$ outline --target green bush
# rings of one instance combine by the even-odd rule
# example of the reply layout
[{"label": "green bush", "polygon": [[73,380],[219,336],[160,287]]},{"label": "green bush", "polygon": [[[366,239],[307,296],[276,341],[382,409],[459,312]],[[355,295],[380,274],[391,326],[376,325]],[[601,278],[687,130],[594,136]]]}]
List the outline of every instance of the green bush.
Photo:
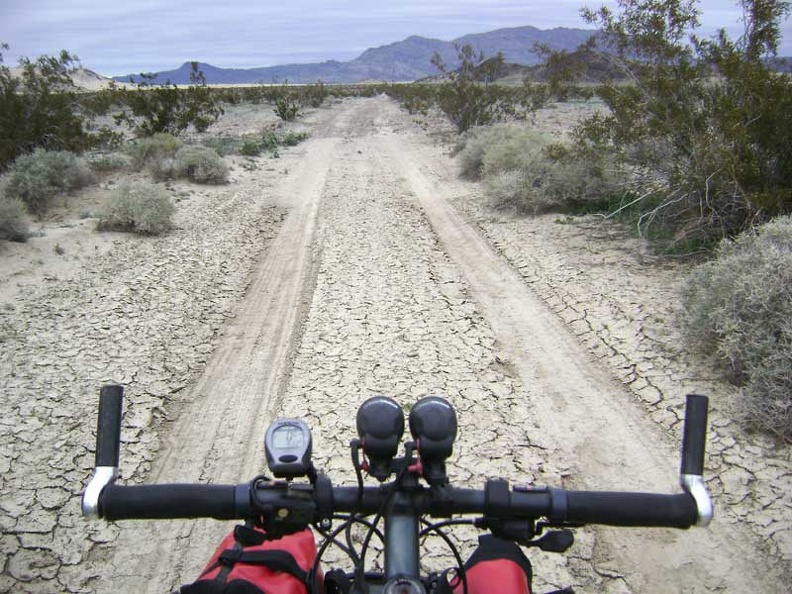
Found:
[{"label": "green bush", "polygon": [[783,216],[759,228],[739,235],[734,241],[725,240],[720,244],[716,259],[698,266],[687,279],[682,292],[682,306],[677,318],[679,326],[689,343],[706,354],[714,354],[727,370],[732,381],[741,387],[737,409],[748,426],[788,440],[792,437],[792,216]]},{"label": "green bush", "polygon": [[317,83],[304,87],[303,92],[303,102],[311,107],[316,108],[320,107],[325,101],[329,94],[323,82],[319,81]]},{"label": "green bush", "polygon": [[165,232],[172,228],[172,217],[176,209],[166,191],[159,186],[147,183],[121,185],[110,193],[100,215],[97,226],[98,230],[108,230],[127,231],[147,235],[157,235]]},{"label": "green bush", "polygon": [[585,19],[598,26],[604,55],[629,83],[607,83],[596,90],[609,110],[585,121],[575,133],[582,160],[608,152],[622,162],[632,178],[653,189],[634,203],[638,227],[644,235],[665,238],[674,245],[698,245],[717,242],[772,217],[792,211],[792,155],[788,140],[792,134],[792,81],[770,70],[767,59],[775,55],[781,36],[780,24],[789,13],[789,2],[774,0],[742,0],[745,34],[733,41],[723,31],[709,40],[696,35],[700,15],[695,0],[670,0],[661,3],[642,0],[618,0],[619,9],[584,10]]},{"label": "green bush", "polygon": [[33,215],[41,215],[48,209],[54,197],[61,192],[68,192],[86,185],[92,181],[92,173],[87,163],[72,153],[64,151],[46,151],[38,148],[32,155],[21,155],[9,170],[5,190],[6,196],[21,200]]},{"label": "green bush", "polygon": [[305,132],[289,132],[280,138],[272,132],[265,132],[260,139],[245,139],[242,144],[238,152],[242,156],[257,156],[266,151],[270,153],[274,157],[278,156],[277,152],[278,146],[295,146],[309,137],[309,133]]},{"label": "green bush", "polygon": [[21,72],[20,76],[12,76],[9,68],[3,64],[2,51],[9,48],[0,42],[0,171],[4,170],[18,157],[36,149],[80,151],[90,145],[91,140],[86,129],[85,119],[80,110],[77,93],[69,75],[77,63],[77,58],[62,50],[58,57],[42,56],[35,61],[20,59]]},{"label": "green bush", "polygon": [[227,181],[229,171],[227,166],[217,152],[207,147],[199,146],[186,146],[179,149],[174,158],[176,175],[182,177],[186,177],[198,183],[208,183],[219,184]]},{"label": "green bush", "polygon": [[0,188],[0,240],[5,240],[23,242],[27,241],[29,228],[25,207],[21,200],[7,196]]},{"label": "green bush", "polygon": [[289,132],[279,139],[279,143],[284,146],[291,147],[295,146],[307,139],[311,135],[307,132]]},{"label": "green bush", "polygon": [[251,139],[245,139],[239,149],[239,154],[245,156],[259,156],[262,151],[262,147],[261,142]]},{"label": "green bush", "polygon": [[123,108],[114,117],[118,124],[124,123],[142,137],[160,133],[180,134],[192,125],[198,132],[203,132],[225,112],[220,103],[220,94],[206,85],[203,73],[199,70],[197,62],[191,62],[191,83],[187,88],[178,87],[167,82],[160,85],[154,83],[154,75],[140,74],[136,88],[115,88],[114,92]]},{"label": "green bush", "polygon": [[284,121],[290,122],[295,120],[299,113],[300,104],[294,97],[281,97],[276,100],[276,106],[274,110],[275,114]]}]

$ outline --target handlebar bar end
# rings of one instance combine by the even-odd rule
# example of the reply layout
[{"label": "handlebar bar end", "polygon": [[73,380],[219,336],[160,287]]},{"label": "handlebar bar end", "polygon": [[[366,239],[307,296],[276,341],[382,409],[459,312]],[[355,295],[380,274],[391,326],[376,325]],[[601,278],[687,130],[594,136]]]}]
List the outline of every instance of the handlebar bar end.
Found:
[{"label": "handlebar bar end", "polygon": [[109,466],[97,466],[83,494],[81,505],[83,516],[92,519],[97,519],[101,517],[99,509],[99,498],[104,488],[115,481],[118,476],[118,468]]}]

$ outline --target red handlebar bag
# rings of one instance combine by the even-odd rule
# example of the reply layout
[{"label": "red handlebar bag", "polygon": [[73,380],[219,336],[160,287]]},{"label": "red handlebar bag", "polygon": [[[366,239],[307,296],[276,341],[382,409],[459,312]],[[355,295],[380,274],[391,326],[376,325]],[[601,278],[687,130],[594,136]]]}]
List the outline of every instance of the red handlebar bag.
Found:
[{"label": "red handlebar bag", "polygon": [[197,580],[193,583],[182,587],[179,592],[183,594],[307,594],[309,573],[313,566],[317,553],[313,533],[309,529],[274,540],[262,540],[267,536],[261,529],[238,526],[221,543]]},{"label": "red handlebar bag", "polygon": [[[468,587],[468,594],[485,594],[495,592],[502,594],[531,594],[532,570],[530,562],[521,549],[512,542],[500,539],[490,535],[481,535],[479,539],[479,545],[465,564],[465,570]],[[464,585],[460,579],[456,578],[451,583],[454,594],[464,594]]]}]

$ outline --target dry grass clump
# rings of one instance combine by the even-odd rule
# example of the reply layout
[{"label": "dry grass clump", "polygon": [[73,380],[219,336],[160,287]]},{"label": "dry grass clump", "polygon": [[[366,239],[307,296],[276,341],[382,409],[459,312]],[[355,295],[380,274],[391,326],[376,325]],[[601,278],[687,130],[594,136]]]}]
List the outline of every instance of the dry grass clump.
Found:
[{"label": "dry grass clump", "polygon": [[167,192],[162,188],[156,185],[148,183],[123,184],[109,194],[105,205],[100,215],[97,226],[98,230],[106,230],[127,231],[145,235],[157,235],[165,232],[172,228],[172,218],[175,208]]},{"label": "dry grass clump", "polygon": [[50,207],[53,199],[56,195],[74,190],[88,185],[93,179],[92,171],[84,159],[79,158],[73,153],[65,151],[46,151],[38,148],[33,154],[20,156],[9,169],[3,192],[9,199],[19,199],[31,214],[41,215]]},{"label": "dry grass clump", "polygon": [[682,308],[678,316],[679,324],[689,342],[705,353],[713,353],[728,371],[732,381],[741,387],[737,408],[748,427],[766,432],[787,440],[792,439],[792,217],[784,215],[755,230],[741,234],[734,241],[724,240],[719,246],[717,258],[697,267],[688,278],[682,292]]}]

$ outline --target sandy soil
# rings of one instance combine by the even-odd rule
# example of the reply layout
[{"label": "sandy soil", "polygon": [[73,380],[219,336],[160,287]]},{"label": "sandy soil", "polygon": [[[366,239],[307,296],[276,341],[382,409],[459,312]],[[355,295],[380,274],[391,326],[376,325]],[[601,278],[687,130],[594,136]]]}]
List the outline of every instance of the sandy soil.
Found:
[{"label": "sandy soil", "polygon": [[[79,495],[92,467],[97,387],[111,379],[127,386],[122,459],[123,480],[238,482],[264,469],[261,441],[268,421],[283,414],[304,417],[313,428],[315,459],[336,482],[352,479],[346,451],[358,405],[373,393],[390,394],[406,406],[423,394],[442,394],[454,403],[461,426],[450,470],[454,483],[480,486],[487,475],[574,488],[675,490],[683,397],[689,390],[711,394],[713,407],[707,468],[717,516],[710,529],[692,531],[585,529],[568,555],[532,554],[537,592],[572,584],[580,592],[638,593],[784,591],[792,573],[791,451],[743,434],[728,421],[727,391],[705,364],[684,351],[671,323],[674,297],[686,265],[656,259],[623,229],[588,218],[517,218],[485,208],[478,185],[462,181],[442,139],[446,131],[434,117],[415,122],[384,97],[341,102],[308,114],[299,125],[312,131],[311,140],[274,158],[235,159],[231,184],[218,187],[171,184],[178,206],[178,230],[156,239],[92,232],[92,220],[64,216],[42,225],[41,235],[25,245],[0,245],[0,411],[0,568],[0,592],[164,592],[192,579],[229,525],[216,522],[122,523],[87,522],[79,516]],[[229,111],[212,133],[244,133],[274,123],[270,109],[245,107]],[[558,134],[578,113],[597,107],[565,105],[538,113],[536,126]],[[426,564],[447,563],[441,545],[431,544]],[[74,200],[96,201],[90,191]]]}]

